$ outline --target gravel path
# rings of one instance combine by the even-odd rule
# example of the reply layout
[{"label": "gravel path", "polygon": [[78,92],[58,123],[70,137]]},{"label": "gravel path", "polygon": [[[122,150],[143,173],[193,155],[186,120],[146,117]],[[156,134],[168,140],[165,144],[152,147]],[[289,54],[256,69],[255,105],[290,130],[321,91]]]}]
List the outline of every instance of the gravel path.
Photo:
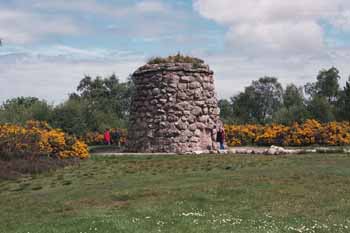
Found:
[{"label": "gravel path", "polygon": [[[270,147],[237,147],[229,148],[226,150],[221,150],[218,154],[256,154],[267,155],[265,154],[273,155],[294,154],[317,153],[350,153],[350,149],[345,147],[327,147],[305,148],[290,148],[286,149],[281,147],[272,146]],[[100,151],[100,152],[91,153],[91,155],[96,156],[118,156],[133,155],[137,156],[142,155],[146,156],[147,155],[157,155],[161,156],[172,155],[178,155],[175,153],[137,153],[115,152],[110,151],[104,152]],[[208,151],[197,151],[189,154],[190,155],[210,154]]]}]

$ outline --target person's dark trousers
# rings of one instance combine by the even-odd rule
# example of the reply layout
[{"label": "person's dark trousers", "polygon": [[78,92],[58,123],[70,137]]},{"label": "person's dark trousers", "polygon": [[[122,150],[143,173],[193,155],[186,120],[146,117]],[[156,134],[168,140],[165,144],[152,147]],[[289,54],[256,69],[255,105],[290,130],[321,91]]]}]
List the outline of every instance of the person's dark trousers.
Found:
[{"label": "person's dark trousers", "polygon": [[224,142],[220,142],[220,149],[222,150],[226,149],[224,147]]}]

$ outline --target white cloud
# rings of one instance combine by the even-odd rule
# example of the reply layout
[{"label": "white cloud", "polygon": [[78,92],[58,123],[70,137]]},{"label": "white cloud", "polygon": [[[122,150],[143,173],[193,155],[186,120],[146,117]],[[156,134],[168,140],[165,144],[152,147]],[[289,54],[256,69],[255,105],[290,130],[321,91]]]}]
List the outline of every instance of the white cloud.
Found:
[{"label": "white cloud", "polygon": [[145,0],[137,2],[134,4],[121,4],[117,5],[104,2],[104,3],[94,0],[73,0],[75,1],[67,0],[52,0],[50,1],[38,0],[27,1],[27,7],[30,6],[36,9],[43,9],[47,10],[54,9],[59,11],[76,12],[83,12],[91,14],[103,15],[120,17],[140,14],[147,13],[168,13],[169,7],[161,1],[157,0]]},{"label": "white cloud", "polygon": [[316,53],[324,49],[323,35],[321,27],[313,21],[304,21],[295,23],[288,22],[282,23],[258,24],[253,26],[248,24],[240,24],[230,29],[227,35],[228,43],[234,48],[250,54],[264,54],[274,52],[282,55],[297,54],[302,54],[306,51]]},{"label": "white cloud", "polygon": [[330,56],[316,57],[311,58],[306,56],[293,56],[283,59],[278,59],[269,56],[265,57],[249,58],[238,55],[226,54],[219,54],[213,55],[197,54],[202,58],[211,66],[211,68],[215,73],[215,83],[219,98],[228,98],[240,92],[253,81],[265,76],[270,76],[277,77],[280,82],[285,86],[291,83],[302,86],[309,82],[315,82],[318,72],[322,69],[328,69],[334,66],[339,69],[342,78],[340,81],[341,85],[344,85],[350,74],[350,68],[347,63],[350,59],[350,47],[334,50]]},{"label": "white cloud", "polygon": [[66,18],[61,18],[50,16],[46,16],[42,15],[18,10],[10,9],[6,9],[2,8],[4,9],[0,9],[0,37],[4,39],[5,43],[10,43],[21,44],[30,43],[39,40],[44,36],[53,35],[72,35],[76,34],[82,30],[70,20]]},{"label": "white cloud", "polygon": [[[165,1],[155,0],[147,0],[125,4],[115,4],[94,0],[15,0],[17,8],[0,7],[0,37],[14,44],[24,44],[34,42],[51,35],[74,35],[88,30],[92,39],[99,33],[105,33],[107,37],[116,36],[129,39],[131,43],[149,52],[145,55],[109,51],[99,48],[82,49],[60,45],[39,45],[40,47],[31,47],[12,49],[7,45],[0,49],[0,102],[8,98],[23,95],[37,96],[57,103],[67,97],[68,92],[72,92],[84,74],[105,76],[114,72],[123,79],[145,62],[145,58],[171,51],[175,48],[203,58],[215,72],[217,91],[221,98],[227,98],[242,90],[254,80],[266,75],[275,76],[284,84],[292,82],[302,85],[309,81],[314,81],[319,70],[335,66],[342,71],[343,82],[350,73],[350,69],[347,64],[350,59],[350,48],[334,39],[327,38],[323,24],[329,24],[336,30],[350,30],[350,0],[296,0],[292,1],[280,0],[194,0],[195,9],[204,17],[223,25],[227,28],[225,52],[221,53],[217,51],[222,44],[221,29],[214,33],[193,15],[180,5],[170,4]],[[210,35],[216,36],[211,41],[207,40]],[[150,47],[145,43],[154,43]],[[209,55],[199,51],[208,51]]]},{"label": "white cloud", "polygon": [[[222,54],[216,53],[209,56],[199,53],[211,66],[215,72],[217,89],[220,97],[226,98],[241,91],[254,80],[264,76],[276,76],[283,85],[294,83],[298,85],[303,85],[308,82],[314,82],[319,70],[335,66],[341,71],[342,79],[340,83],[344,84],[350,73],[350,69],[347,63],[350,59],[350,49],[349,44],[341,43],[339,30],[350,30],[350,0],[295,0],[291,1],[271,0],[193,0],[194,9],[202,16],[215,22],[227,28],[225,50]],[[332,25],[332,35],[325,26]]]},{"label": "white cloud", "polygon": [[[139,37],[164,36],[187,28],[189,19],[189,11],[185,12],[181,10],[177,4],[173,5],[160,0],[144,0],[132,2],[127,2],[116,4],[112,2],[92,0],[52,0],[48,1],[44,0],[14,0],[11,11],[11,15],[8,16],[0,11],[0,36],[6,37],[8,41],[14,44],[28,44],[51,34],[59,35],[84,34],[94,38],[101,33],[109,34],[110,36]],[[13,27],[14,21],[17,27]],[[6,21],[1,19],[6,17]],[[2,4],[0,2],[0,10]],[[90,23],[93,19],[94,23]]]},{"label": "white cloud", "polygon": [[[34,52],[18,50],[9,54],[0,55],[0,103],[6,99],[19,96],[34,96],[58,103],[66,99],[68,94],[74,91],[79,81],[83,78],[84,74],[95,76],[107,76],[114,73],[123,80],[145,62],[145,56],[141,54],[136,54],[125,51],[112,51],[97,49],[90,49],[86,50],[59,45],[51,46]],[[335,66],[340,69],[342,77],[341,83],[344,83],[350,73],[350,69],[347,63],[350,59],[350,48],[345,48],[341,50],[335,50],[332,56],[328,57],[316,58],[309,60],[299,56],[282,60],[268,57],[254,59],[224,54],[208,55],[198,53],[196,55],[204,59],[215,72],[215,81],[217,93],[220,98],[228,98],[241,91],[254,80],[267,75],[276,77],[285,85],[292,82],[298,85],[303,85],[307,82],[314,82],[319,70]]]},{"label": "white cloud", "polygon": [[130,53],[126,51],[111,52],[98,50],[85,50],[61,46],[55,46],[51,48],[47,48],[45,52],[28,53],[27,51],[12,53],[8,55],[0,55],[0,103],[9,98],[21,96],[34,96],[45,99],[51,102],[59,103],[68,97],[68,94],[73,92],[78,84],[85,74],[94,77],[98,75],[104,77],[114,73],[124,81],[137,67],[143,64],[145,59],[143,55]]},{"label": "white cloud", "polygon": [[332,1],[326,0],[297,0],[291,1],[269,0],[262,0],[258,1],[254,0],[194,0],[194,8],[204,16],[222,23],[242,23],[240,22],[260,23],[293,21],[312,20],[332,17],[336,15],[340,12],[344,11],[343,7],[348,7],[349,3],[345,0],[336,0]]},{"label": "white cloud", "polygon": [[142,1],[137,3],[136,2],[135,9],[140,12],[151,13],[167,13],[169,9],[168,8],[165,4],[159,1],[150,0],[144,1],[146,0]]},{"label": "white cloud", "polygon": [[112,9],[104,5],[98,3],[94,0],[73,0],[75,1],[67,0],[52,0],[48,1],[38,0],[28,0],[24,2],[23,1],[21,5],[28,8],[49,10],[54,9],[58,11],[73,11],[90,12],[90,13],[94,12],[104,14],[104,13],[108,13],[108,14],[112,12]]},{"label": "white cloud", "polygon": [[337,28],[338,28],[345,31],[350,31],[350,9],[348,9],[341,12],[335,17],[331,20],[331,24]]},{"label": "white cloud", "polygon": [[324,30],[320,24],[321,21],[327,22],[331,24],[335,27],[345,29],[350,25],[349,9],[350,5],[348,0],[296,0],[292,1],[270,0],[194,0],[194,7],[202,16],[215,21],[228,27],[227,39],[230,45],[234,48],[258,55],[263,51],[278,52],[283,55],[305,53],[313,53],[322,51],[325,45]]},{"label": "white cloud", "polygon": [[[124,32],[128,34],[129,32],[140,31],[140,34],[149,31],[163,31],[168,28],[165,24],[170,24],[175,25],[175,22],[168,19],[176,17],[177,13],[169,5],[157,0],[145,0],[137,2],[133,4],[114,4],[92,0],[54,0],[50,1],[40,0],[15,0],[14,4],[6,6],[5,3],[0,3],[0,37],[11,44],[28,44],[39,41],[47,36],[54,35],[58,36],[69,35],[100,33],[101,25],[98,26],[90,24],[88,18],[92,16],[97,16],[102,19],[109,18],[111,27],[116,23],[119,25],[121,21],[128,21],[127,25],[122,24]],[[156,15],[158,20],[153,20]],[[144,16],[152,16],[152,19]]]}]

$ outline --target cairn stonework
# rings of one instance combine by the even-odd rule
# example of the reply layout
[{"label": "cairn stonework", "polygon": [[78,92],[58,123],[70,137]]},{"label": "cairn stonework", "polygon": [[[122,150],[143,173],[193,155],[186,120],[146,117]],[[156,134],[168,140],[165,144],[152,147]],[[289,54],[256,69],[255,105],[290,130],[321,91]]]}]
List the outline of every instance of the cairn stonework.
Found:
[{"label": "cairn stonework", "polygon": [[135,93],[132,99],[130,114],[130,123],[128,131],[128,150],[132,152],[158,152],[183,153],[201,151],[213,151],[217,150],[216,135],[217,130],[220,124],[218,103],[215,91],[213,74],[208,65],[203,64],[179,63],[164,63],[160,64],[148,64],[139,68],[132,76],[135,87]]}]

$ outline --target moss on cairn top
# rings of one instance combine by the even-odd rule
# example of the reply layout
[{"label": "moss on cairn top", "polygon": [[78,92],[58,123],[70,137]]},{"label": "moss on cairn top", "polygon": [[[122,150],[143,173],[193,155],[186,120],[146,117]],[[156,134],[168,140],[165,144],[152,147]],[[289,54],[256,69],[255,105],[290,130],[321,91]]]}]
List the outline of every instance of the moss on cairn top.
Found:
[{"label": "moss on cairn top", "polygon": [[168,71],[172,72],[179,71],[200,73],[204,73],[213,74],[208,65],[202,60],[198,58],[183,55],[179,53],[177,55],[165,57],[165,58],[160,57],[156,57],[152,58],[144,65],[138,68],[133,74],[133,76],[139,76],[145,73],[151,73],[163,71]]},{"label": "moss on cairn top", "polygon": [[188,63],[193,65],[194,66],[200,66],[204,64],[204,61],[198,58],[189,56],[187,56],[183,55],[179,53],[173,56],[169,56],[164,58],[160,57],[155,57],[150,59],[147,63],[148,64],[157,64],[174,63]]}]

